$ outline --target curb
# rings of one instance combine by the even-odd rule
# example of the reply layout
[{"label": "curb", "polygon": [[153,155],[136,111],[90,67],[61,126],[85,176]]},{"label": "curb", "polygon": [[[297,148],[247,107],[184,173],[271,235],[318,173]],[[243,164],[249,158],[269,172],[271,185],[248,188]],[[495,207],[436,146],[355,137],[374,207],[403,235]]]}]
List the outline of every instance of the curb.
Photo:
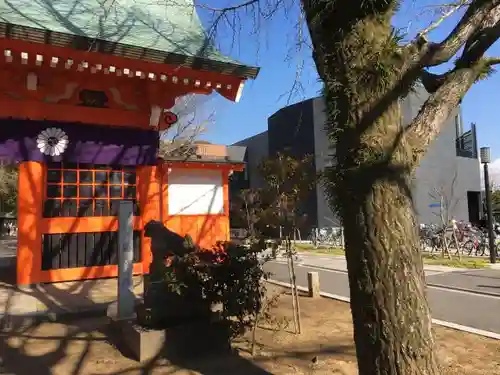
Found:
[{"label": "curb", "polygon": [[[500,340],[500,334],[495,332],[487,331],[479,329],[450,322],[440,320],[436,319],[432,319],[432,323],[437,325],[456,330],[478,335],[496,340]],[[350,298],[348,297],[333,294],[324,292],[320,292],[320,296],[328,298],[338,300],[344,302],[350,303]],[[286,282],[282,282],[270,279],[266,281],[270,282],[269,283],[288,288],[291,288],[291,284]],[[300,286],[296,286],[299,291],[307,292],[308,288]]]}]

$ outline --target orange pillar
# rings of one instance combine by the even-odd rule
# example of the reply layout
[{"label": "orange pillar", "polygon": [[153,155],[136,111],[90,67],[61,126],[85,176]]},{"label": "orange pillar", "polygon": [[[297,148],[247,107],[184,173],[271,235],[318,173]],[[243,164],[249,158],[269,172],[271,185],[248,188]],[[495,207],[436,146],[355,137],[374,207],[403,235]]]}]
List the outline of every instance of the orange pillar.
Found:
[{"label": "orange pillar", "polygon": [[44,172],[45,168],[43,164],[38,162],[23,162],[19,164],[18,187],[18,234],[17,257],[17,285],[28,285],[40,282],[40,278],[42,253],[42,235],[40,226],[43,213],[44,188],[45,184],[44,177]]},{"label": "orange pillar", "polygon": [[[139,203],[140,213],[143,226],[152,220],[160,220],[160,182],[161,176],[159,168],[155,166],[137,167],[137,196]],[[152,260],[151,245],[151,238],[145,237],[143,232],[141,236],[142,257],[143,273],[149,273],[149,267]]]},{"label": "orange pillar", "polygon": [[157,168],[160,174],[161,179],[160,204],[161,202],[160,211],[160,218],[163,225],[167,227],[168,218],[169,214],[168,209],[168,172],[169,166],[163,163]]}]

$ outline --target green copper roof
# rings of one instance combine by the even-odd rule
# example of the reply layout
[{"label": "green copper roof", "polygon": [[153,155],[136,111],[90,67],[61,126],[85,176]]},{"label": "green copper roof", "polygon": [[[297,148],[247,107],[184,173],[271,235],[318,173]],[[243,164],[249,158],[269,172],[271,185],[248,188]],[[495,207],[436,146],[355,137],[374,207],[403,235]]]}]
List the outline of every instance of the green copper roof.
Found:
[{"label": "green copper roof", "polygon": [[[13,27],[5,27],[5,37],[30,40],[28,34],[44,31],[44,42],[57,45],[68,44],[74,48],[97,51],[158,62],[188,65],[203,70],[216,70],[224,73],[235,74],[254,79],[259,69],[245,66],[234,60],[221,54],[210,42],[197,14],[192,0],[0,0],[0,22]],[[18,26],[24,26],[21,31]]]}]

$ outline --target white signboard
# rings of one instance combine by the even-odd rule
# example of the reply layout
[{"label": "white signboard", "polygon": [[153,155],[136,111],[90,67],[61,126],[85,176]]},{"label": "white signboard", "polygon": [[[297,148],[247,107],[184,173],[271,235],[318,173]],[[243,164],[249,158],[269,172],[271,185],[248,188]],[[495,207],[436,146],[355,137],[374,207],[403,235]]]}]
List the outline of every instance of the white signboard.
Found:
[{"label": "white signboard", "polygon": [[168,215],[196,215],[219,214],[224,213],[224,199],[222,177],[222,172],[219,170],[201,170],[179,169],[172,169],[168,176]]}]

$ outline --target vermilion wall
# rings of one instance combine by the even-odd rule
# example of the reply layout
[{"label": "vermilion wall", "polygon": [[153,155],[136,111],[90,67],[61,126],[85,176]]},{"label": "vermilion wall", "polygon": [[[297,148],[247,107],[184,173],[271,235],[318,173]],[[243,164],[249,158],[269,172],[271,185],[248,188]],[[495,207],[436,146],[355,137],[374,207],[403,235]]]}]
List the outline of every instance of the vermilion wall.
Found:
[{"label": "vermilion wall", "polygon": [[[219,241],[228,241],[230,232],[229,223],[229,203],[228,182],[229,170],[227,166],[215,166],[208,164],[203,165],[202,163],[196,164],[193,163],[189,165],[163,165],[163,182],[164,186],[162,198],[163,209],[162,214],[162,221],[167,228],[181,235],[189,234],[192,237],[193,241],[203,248],[210,249]],[[212,169],[216,173],[220,173],[221,177],[223,193],[223,209],[221,213],[217,214],[203,214],[173,215],[169,212],[168,201],[168,180],[169,168],[172,170],[176,168],[188,168],[192,170],[196,168],[201,171],[208,169]]]},{"label": "vermilion wall", "polygon": [[[43,218],[43,210],[44,194],[46,187],[46,167],[43,163],[33,162],[24,162],[19,164],[18,233],[17,266],[17,284],[26,285],[39,283],[114,277],[118,274],[118,265],[97,266],[42,270],[42,238],[43,234],[64,233],[106,232],[119,230],[117,217],[111,216],[89,217],[69,217]],[[160,186],[157,166],[137,167],[137,199],[139,203],[141,215],[135,219],[134,230],[142,230],[145,223],[151,220],[159,220],[160,194]],[[141,263],[135,263],[133,269],[135,274],[141,274],[148,271],[151,260],[151,240],[141,233]]]},{"label": "vermilion wall", "polygon": [[[170,229],[181,235],[189,234],[201,247],[209,249],[219,241],[229,240],[229,216],[228,187],[229,165],[207,165],[191,163],[175,165],[167,164],[137,168],[137,198],[140,208],[140,217],[135,218],[134,230],[142,230],[147,222],[154,220],[160,220]],[[18,232],[17,271],[17,281],[19,285],[76,280],[115,277],[118,273],[118,267],[114,265],[42,270],[42,234],[61,233],[74,233],[118,231],[117,218],[112,216],[96,217],[67,217],[43,218],[43,207],[47,168],[43,163],[33,162],[22,162],[19,167]],[[170,215],[168,208],[168,170],[173,168],[210,169],[221,174],[223,197],[223,208],[220,213],[207,215]],[[151,238],[141,236],[142,262],[134,264],[134,274],[148,273],[151,260]]]}]

